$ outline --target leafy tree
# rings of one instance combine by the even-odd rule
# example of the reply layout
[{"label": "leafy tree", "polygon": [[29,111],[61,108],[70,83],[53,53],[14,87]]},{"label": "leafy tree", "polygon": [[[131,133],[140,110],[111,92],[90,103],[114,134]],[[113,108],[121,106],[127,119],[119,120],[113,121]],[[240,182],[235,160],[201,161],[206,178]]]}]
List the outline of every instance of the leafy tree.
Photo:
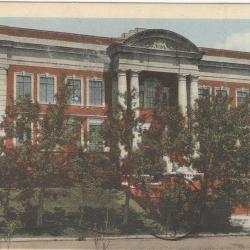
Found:
[{"label": "leafy tree", "polygon": [[166,162],[163,160],[164,156],[168,156],[170,162],[178,164],[180,166],[186,166],[190,164],[190,157],[193,152],[193,147],[189,128],[187,125],[187,120],[182,114],[179,106],[171,106],[165,101],[163,101],[161,95],[163,86],[159,85],[156,91],[155,104],[153,111],[149,128],[142,131],[142,141],[140,147],[140,164],[142,172],[159,178],[161,176],[166,172]]},{"label": "leafy tree", "polygon": [[[203,178],[197,177],[191,181],[177,176],[174,181],[170,178],[161,178],[165,184],[161,197],[158,210],[161,222],[168,221],[168,223],[176,222],[177,224],[172,226],[177,227],[178,221],[184,222],[184,219],[197,218],[197,211],[200,211],[200,218],[203,229],[213,229],[211,228],[223,229],[228,221],[234,207],[240,204],[244,201],[249,204],[247,200],[249,196],[249,183],[248,179],[249,173],[249,108],[248,103],[237,108],[231,108],[229,99],[218,96],[214,98],[205,98],[198,100],[194,110],[189,109],[187,118],[183,117],[178,107],[171,107],[166,105],[156,98],[156,105],[154,109],[152,122],[149,129],[143,132],[143,139],[140,148],[140,161],[142,172],[157,176],[162,176],[164,172],[162,161],[163,155],[167,155],[172,162],[177,162],[179,166],[191,166],[199,172],[204,174]],[[170,209],[178,205],[173,215]],[[177,184],[180,180],[186,180],[181,185]],[[200,187],[195,184],[200,183]],[[185,214],[190,216],[184,217]],[[163,219],[164,215],[166,220]]]},{"label": "leafy tree", "polygon": [[199,190],[193,188],[183,175],[172,176],[168,175],[170,176],[166,176],[163,183],[164,187],[160,197],[156,219],[163,229],[163,233],[166,233],[170,236],[177,237],[181,236],[177,234],[185,235],[195,231],[198,221],[199,215],[199,207],[196,205],[199,201]]},{"label": "leafy tree", "polygon": [[[123,225],[125,230],[127,230],[129,219],[129,205],[131,197],[130,191],[130,187],[133,181],[138,174],[138,159],[137,152],[133,146],[133,142],[135,138],[135,132],[138,131],[139,124],[139,120],[136,116],[136,110],[134,101],[136,97],[136,89],[131,89],[125,93],[120,95],[125,101],[126,107],[122,106],[119,102],[116,106],[109,109],[107,118],[103,125],[102,133],[106,146],[110,149],[109,158],[114,170],[115,170],[119,177],[120,181],[122,176],[126,180],[128,184],[125,191],[125,199],[123,217]],[[124,155],[125,156],[121,157],[122,150]]]},{"label": "leafy tree", "polygon": [[[38,119],[37,115],[38,111],[38,107],[36,103],[32,103],[29,96],[26,96],[25,98],[17,100],[15,105],[6,109],[6,115],[3,119],[1,126],[2,130],[4,130],[5,134],[1,139],[1,152],[0,159],[1,171],[0,176],[3,189],[2,188],[2,193],[4,200],[4,217],[8,220],[8,216],[10,209],[9,205],[11,200],[10,199],[11,189],[19,187],[21,185],[25,185],[25,181],[28,174],[28,168],[23,168],[22,163],[27,160],[28,154],[30,151],[25,149],[25,147],[18,144],[23,141],[28,150],[32,140],[31,136],[31,128],[30,124]],[[14,140],[18,146],[14,148],[11,144],[12,138],[16,138]]]},{"label": "leafy tree", "polygon": [[230,99],[219,96],[212,98],[202,98],[197,101],[197,107],[194,111],[193,116],[193,132],[197,147],[195,156],[193,159],[193,165],[195,169],[204,174],[201,183],[200,209],[201,213],[201,225],[203,229],[209,228],[222,229],[226,224],[233,209],[238,203],[245,189],[249,187],[246,183],[247,177],[249,173],[249,161],[248,157],[249,145],[249,117],[247,104],[238,108],[232,108],[230,105]]},{"label": "leafy tree", "polygon": [[[160,194],[160,199],[158,204],[150,204],[153,202],[147,202],[147,206],[151,207],[151,212],[155,220],[164,228],[164,232],[174,232],[174,235],[181,230],[184,232],[191,228],[192,220],[197,215],[197,211],[193,208],[193,204],[197,195],[197,193],[189,183],[183,176],[175,176],[165,175],[167,171],[167,166],[164,160],[164,155],[169,158],[170,163],[174,163],[180,166],[190,166],[190,164],[193,152],[193,144],[189,126],[187,126],[187,118],[184,117],[179,107],[177,106],[171,106],[164,102],[161,97],[162,87],[163,86],[159,85],[156,92],[155,104],[152,115],[150,127],[142,132],[142,141],[140,145],[139,152],[140,171],[144,174],[148,174],[156,180],[161,180],[163,185]],[[152,199],[150,196],[151,190],[150,185],[144,185],[143,189],[148,201]]]},{"label": "leafy tree", "polygon": [[44,203],[46,196],[50,194],[47,189],[51,187],[67,186],[70,182],[68,174],[70,169],[68,162],[70,155],[70,151],[68,146],[72,139],[72,135],[68,129],[68,122],[69,118],[65,115],[69,92],[66,86],[63,85],[56,97],[56,104],[49,104],[45,114],[41,116],[39,108],[39,103],[31,101],[30,97],[26,97],[17,101],[13,106],[9,107],[6,113],[5,123],[3,125],[6,131],[6,138],[11,137],[15,138],[16,144],[11,150],[5,151],[5,155],[11,162],[18,174],[16,182],[14,186],[22,189],[19,199],[27,202],[23,205],[29,206],[29,198],[36,198],[36,226],[41,227],[43,223]]}]

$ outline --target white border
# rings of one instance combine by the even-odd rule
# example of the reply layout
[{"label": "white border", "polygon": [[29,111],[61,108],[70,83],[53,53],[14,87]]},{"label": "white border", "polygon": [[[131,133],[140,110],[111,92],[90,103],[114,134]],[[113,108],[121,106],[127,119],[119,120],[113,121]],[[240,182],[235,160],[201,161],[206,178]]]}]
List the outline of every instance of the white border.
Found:
[{"label": "white border", "polygon": [[67,84],[69,79],[78,80],[80,80],[81,89],[80,94],[81,92],[81,103],[79,104],[72,103],[68,103],[68,105],[73,106],[79,106],[83,107],[84,105],[84,78],[82,77],[80,77],[73,75],[69,76],[66,76],[65,81],[66,85]]},{"label": "white border", "polygon": [[[54,104],[56,103],[56,99],[55,96],[57,93],[57,76],[55,75],[53,75],[46,73],[42,74],[37,74],[37,100],[39,103],[40,104]],[[40,77],[47,77],[54,78],[54,89],[53,102],[41,102],[40,99]]]},{"label": "white border", "polygon": [[[105,83],[103,79],[104,78],[92,77],[88,77],[86,78],[87,82],[87,87],[86,85],[87,92],[86,90],[87,94],[87,107],[100,107],[104,108],[105,106]],[[89,81],[92,81],[90,80],[101,81],[102,81],[103,89],[103,101],[102,105],[90,105],[89,100]]]},{"label": "white border", "polygon": [[[104,121],[104,119],[96,118],[87,118],[87,140],[86,145],[89,150],[89,126],[92,125],[98,125],[100,126]],[[104,147],[104,141],[103,143],[103,149]]]},{"label": "white border", "polygon": [[[34,133],[34,124],[35,123],[31,122],[31,142],[33,146],[34,142],[34,138],[35,140]],[[13,146],[20,146],[23,144],[21,143],[17,144],[17,137],[15,136],[16,137],[12,137],[13,142]],[[16,121],[14,121],[14,126],[16,130]]]},{"label": "white border", "polygon": [[16,85],[17,75],[26,76],[31,76],[31,99],[34,103],[34,77],[33,73],[29,73],[25,71],[21,71],[23,72],[14,72],[14,85],[13,83],[14,87],[14,101],[16,101]]},{"label": "white border", "polygon": [[236,103],[236,107],[238,107],[238,91],[244,91],[248,93],[248,96],[250,94],[250,90],[245,88],[236,88],[235,91],[236,102],[234,103]]},{"label": "white border", "polygon": [[79,119],[79,117],[80,116],[75,116],[70,114],[68,115],[67,115],[69,119],[70,121],[70,119],[74,120],[74,119],[78,121],[79,120],[80,120],[80,146],[84,146],[84,130],[83,123],[83,119]]},{"label": "white border", "polygon": [[219,86],[221,87],[214,87],[215,92],[214,95],[216,96],[217,95],[216,91],[219,90],[226,90],[227,91],[227,95],[229,98],[230,91],[229,87]]},{"label": "white border", "polygon": [[199,85],[198,83],[198,99],[199,97],[199,89],[208,89],[210,97],[212,94],[212,87],[211,87],[207,85]]}]

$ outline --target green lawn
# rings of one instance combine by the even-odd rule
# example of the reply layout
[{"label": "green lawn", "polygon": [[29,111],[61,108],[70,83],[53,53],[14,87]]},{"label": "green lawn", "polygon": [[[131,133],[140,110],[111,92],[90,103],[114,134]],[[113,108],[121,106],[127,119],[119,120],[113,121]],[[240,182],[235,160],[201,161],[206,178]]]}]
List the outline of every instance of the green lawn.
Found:
[{"label": "green lawn", "polygon": [[[31,226],[27,226],[26,221],[32,221],[33,212],[27,212],[25,216],[24,209],[17,197],[20,195],[19,191],[11,190],[11,195],[10,210],[13,211],[13,218],[17,223],[17,227],[15,235],[29,236],[34,235],[46,236],[50,235],[63,236],[78,236],[80,229],[76,227],[79,225],[80,217],[79,207],[81,206],[81,195],[80,188],[69,188],[65,189],[60,188],[56,189],[48,189],[50,196],[46,198],[44,206],[44,223],[45,225],[43,230],[36,230]],[[111,225],[110,231],[114,232],[116,234],[121,234],[122,230],[121,226],[122,222],[123,204],[124,204],[125,196],[122,191],[113,190],[107,191],[99,189],[85,193],[83,206],[85,207],[83,220],[84,226],[91,228],[96,224],[98,228],[102,228],[107,212],[109,213],[109,221]],[[129,226],[131,233],[146,233],[147,228],[151,221],[146,218],[146,214],[142,207],[134,200],[131,200],[130,205],[130,221]],[[0,215],[3,222],[3,210],[1,206]],[[34,197],[30,201],[31,204],[36,204]],[[91,230],[85,234],[91,234]],[[26,222],[26,228],[23,227]]]}]

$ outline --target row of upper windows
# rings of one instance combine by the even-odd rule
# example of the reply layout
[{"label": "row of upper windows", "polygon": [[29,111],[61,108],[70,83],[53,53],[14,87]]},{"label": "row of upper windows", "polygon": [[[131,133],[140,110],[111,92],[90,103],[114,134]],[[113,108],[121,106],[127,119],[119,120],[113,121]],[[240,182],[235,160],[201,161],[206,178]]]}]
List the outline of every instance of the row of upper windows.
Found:
[{"label": "row of upper windows", "polygon": [[[88,149],[93,150],[103,150],[104,146],[101,134],[101,125],[103,121],[102,119],[88,119],[87,127],[88,139],[85,145],[84,137],[83,126],[79,119],[75,118],[72,118],[68,120],[67,124],[67,128],[70,133],[76,135],[76,142],[79,146],[87,146]],[[15,145],[19,145],[23,144],[26,140],[33,140],[33,125],[31,124],[26,124],[26,129],[25,127],[24,133],[21,134],[16,136],[15,141]],[[16,124],[16,130],[20,129],[19,128],[19,124],[17,122]]]},{"label": "row of upper windows", "polygon": [[[236,106],[238,106],[244,103],[247,97],[249,97],[250,93],[250,90],[242,88],[243,89],[236,89],[235,96],[236,94]],[[211,88],[213,87],[205,86],[200,86],[198,89],[198,96],[199,98],[206,97],[212,94],[213,89]],[[215,87],[214,90],[214,94],[217,95],[226,96],[224,97],[229,96],[229,88],[223,87]]]},{"label": "row of upper windows", "polygon": [[[57,80],[56,76],[44,75],[38,75],[38,101],[45,104],[54,103],[57,89]],[[102,79],[88,79],[87,84],[87,106],[104,106],[105,102],[104,89],[104,84]],[[15,91],[14,95],[15,99],[23,98],[28,95],[33,99],[33,75],[25,73],[15,73]],[[74,105],[84,105],[84,86],[82,78],[68,77],[66,79],[66,83],[70,91],[69,104]]]}]

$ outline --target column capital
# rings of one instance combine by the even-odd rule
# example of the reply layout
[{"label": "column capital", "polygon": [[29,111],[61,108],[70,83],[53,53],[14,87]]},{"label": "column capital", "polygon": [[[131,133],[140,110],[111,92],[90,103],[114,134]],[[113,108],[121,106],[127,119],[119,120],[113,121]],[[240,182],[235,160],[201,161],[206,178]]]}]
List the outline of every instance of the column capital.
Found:
[{"label": "column capital", "polygon": [[187,74],[181,73],[178,74],[178,79],[179,81],[183,81],[186,80]]},{"label": "column capital", "polygon": [[117,74],[122,75],[126,75],[126,71],[124,70],[119,69],[118,71],[117,69]]},{"label": "column capital", "polygon": [[138,77],[138,76],[140,72],[141,71],[131,70],[131,77]]},{"label": "column capital", "polygon": [[191,81],[198,81],[198,80],[200,76],[198,75],[194,75],[190,74],[190,76],[189,76]]}]

